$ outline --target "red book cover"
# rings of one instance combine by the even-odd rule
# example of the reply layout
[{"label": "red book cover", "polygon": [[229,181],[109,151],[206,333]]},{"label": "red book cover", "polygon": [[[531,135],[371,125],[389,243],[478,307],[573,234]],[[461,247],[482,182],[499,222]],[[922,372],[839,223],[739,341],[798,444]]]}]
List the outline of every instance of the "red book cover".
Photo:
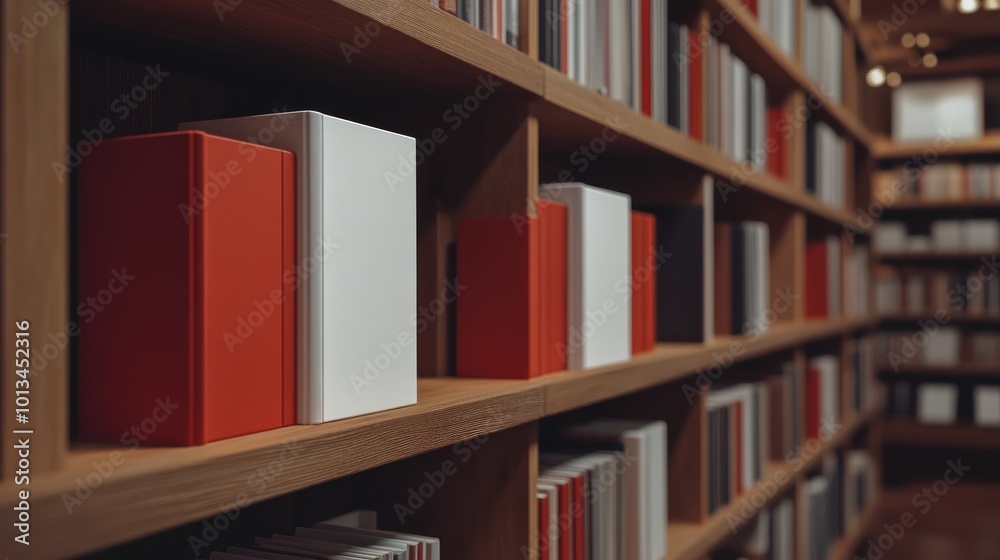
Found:
[{"label": "red book cover", "polygon": [[647,115],[651,115],[652,109],[652,30],[653,26],[652,15],[652,0],[641,0],[640,26],[641,30],[641,51],[640,55],[641,75],[641,111]]},{"label": "red book cover", "polygon": [[745,458],[743,456],[743,441],[744,435],[743,431],[744,427],[742,422],[743,416],[743,410],[744,402],[737,400],[733,406],[733,412],[735,428],[733,432],[734,436],[735,454],[735,478],[734,485],[736,497],[741,496],[745,489],[743,485],[743,462]]},{"label": "red book cover", "polygon": [[575,514],[572,516],[573,534],[573,558],[576,560],[585,560],[585,545],[587,536],[585,533],[585,520],[589,514],[585,498],[585,474],[581,473],[571,479],[572,489],[572,511]]},{"label": "red book cover", "polygon": [[477,218],[460,220],[457,230],[457,281],[467,288],[457,302],[457,374],[461,377],[528,379],[544,373],[566,369],[567,303],[566,225],[567,211],[564,205],[546,202],[538,204],[539,218]]},{"label": "red book cover", "polygon": [[806,303],[805,315],[807,319],[818,318],[826,318],[828,314],[828,287],[827,244],[825,238],[810,240],[807,245],[806,266]]},{"label": "red book cover", "polygon": [[538,506],[539,528],[538,526],[539,536],[539,546],[538,544],[539,555],[545,558],[543,555],[547,554],[550,549],[549,537],[550,533],[550,504],[548,495],[540,492],[537,496]]},{"label": "red book cover", "polygon": [[[560,560],[574,560],[572,548],[574,540],[573,535],[574,523],[571,515],[572,507],[573,494],[569,482],[557,484],[559,503],[559,556]],[[566,523],[561,522],[565,519]]]},{"label": "red book cover", "polygon": [[655,326],[656,318],[655,308],[656,286],[655,237],[655,215],[632,211],[632,247],[631,251],[632,263],[631,300],[632,322],[632,353],[636,354],[650,350],[655,346],[656,330]]},{"label": "red book cover", "polygon": [[688,49],[690,82],[689,87],[690,121],[690,133],[692,138],[700,141],[704,139],[703,102],[702,84],[703,64],[702,52],[704,47],[701,43],[701,36],[693,27],[689,35],[689,45]]},{"label": "red book cover", "polygon": [[657,270],[660,264],[657,260],[658,251],[656,246],[657,232],[657,227],[655,215],[649,214],[647,220],[646,236],[649,249],[645,262],[649,271],[649,278],[645,292],[645,296],[647,313],[645,318],[646,324],[644,328],[644,332],[646,339],[646,348],[651,350],[655,347],[657,339],[656,317],[657,297]]},{"label": "red book cover", "polygon": [[787,178],[786,150],[787,142],[782,129],[789,126],[785,119],[785,111],[780,107],[770,105],[767,109],[767,137],[765,147],[767,153],[766,168],[768,172],[778,177]]},{"label": "red book cover", "polygon": [[82,317],[79,339],[79,421],[81,439],[142,445],[195,445],[284,426],[295,420],[294,287],[283,278],[295,265],[295,199],[294,156],[288,152],[244,143],[191,131],[112,139],[100,144],[81,166],[79,185],[79,300],[84,301],[104,291],[114,297],[89,319]]},{"label": "red book cover", "polygon": [[820,425],[820,378],[819,371],[814,368],[809,368],[806,373],[806,412],[805,416],[806,424],[806,438],[818,438]]}]

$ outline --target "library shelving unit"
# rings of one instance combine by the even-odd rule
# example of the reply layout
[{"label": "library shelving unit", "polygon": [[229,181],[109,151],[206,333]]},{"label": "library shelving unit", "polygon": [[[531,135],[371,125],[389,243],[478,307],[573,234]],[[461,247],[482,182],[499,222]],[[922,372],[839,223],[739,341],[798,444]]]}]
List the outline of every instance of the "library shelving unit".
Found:
[{"label": "library shelving unit", "polygon": [[[731,44],[752,70],[762,75],[791,114],[814,95],[822,102],[814,115],[845,137],[848,192],[844,208],[829,207],[806,191],[804,125],[794,132],[788,180],[761,172],[749,175],[729,201],[701,190],[703,174],[725,181],[738,164],[703,144],[567,79],[538,60],[538,0],[520,0],[519,48],[508,47],[423,0],[174,0],[167,2],[92,1],[62,5],[40,17],[36,3],[3,2],[0,18],[6,32],[33,20],[39,28],[22,45],[2,51],[2,230],[3,398],[0,503],[8,514],[19,503],[14,414],[13,330],[15,322],[29,320],[33,348],[44,358],[31,373],[30,557],[65,558],[90,554],[191,557],[191,536],[204,538],[205,520],[236,510],[238,521],[209,540],[213,548],[363,506],[395,524],[393,504],[404,501],[426,473],[470,449],[469,460],[402,527],[441,537],[446,559],[537,558],[536,495],[540,427],[550,420],[602,410],[667,421],[670,426],[668,560],[697,560],[707,557],[733,535],[726,519],[736,503],[707,516],[706,422],[703,405],[685,403],[681,387],[729,351],[735,362],[781,359],[803,364],[817,343],[846,355],[846,341],[875,329],[878,319],[865,315],[806,321],[803,303],[794,305],[761,337],[719,337],[707,343],[663,343],[623,365],[553,374],[529,381],[454,379],[454,313],[442,313],[419,337],[418,403],[414,406],[321,425],[295,426],[189,448],[117,447],[78,441],[74,435],[75,341],[65,335],[74,307],[74,173],[60,173],[105,137],[173,130],[180,121],[309,108],[425,139],[444,123],[441,114],[487,83],[491,92],[418,167],[418,302],[431,302],[454,273],[450,252],[458,218],[533,214],[539,182],[568,167],[578,179],[629,194],[638,202],[695,202],[708,219],[758,219],[771,225],[771,288],[804,295],[807,231],[838,234],[855,219],[854,207],[867,204],[871,136],[857,115],[860,47],[852,28],[859,0],[831,1],[845,23],[845,102],[836,104],[814,87],[799,61],[785,56],[736,0],[703,0],[691,22],[703,27],[726,14],[719,38]],[[805,477],[827,455],[864,441],[877,457],[877,407],[844,418],[843,426],[798,469],[773,462],[764,476],[787,473],[771,501],[801,493]],[[610,126],[618,135],[589,171],[577,170],[568,155]],[[876,517],[870,508],[831,549],[831,558],[848,558]],[[4,553],[19,557],[10,547],[12,526],[6,522]]]}]

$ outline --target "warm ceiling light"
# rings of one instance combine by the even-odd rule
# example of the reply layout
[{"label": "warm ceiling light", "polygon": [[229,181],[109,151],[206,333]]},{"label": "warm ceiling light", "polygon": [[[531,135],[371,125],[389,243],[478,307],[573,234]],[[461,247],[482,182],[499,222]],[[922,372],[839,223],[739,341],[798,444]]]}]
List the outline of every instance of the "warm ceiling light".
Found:
[{"label": "warm ceiling light", "polygon": [[914,34],[910,33],[905,33],[901,38],[901,42],[902,46],[906,48],[910,48],[914,47],[916,40]]},{"label": "warm ceiling light", "polygon": [[886,84],[890,87],[894,88],[899,86],[902,82],[901,75],[897,72],[894,71],[887,74],[886,79]]},{"label": "warm ceiling light", "polygon": [[928,33],[920,33],[916,35],[915,40],[916,45],[920,48],[927,48],[930,43],[930,39]]},{"label": "warm ceiling light", "polygon": [[984,0],[983,5],[984,10],[1000,10],[1000,0]]},{"label": "warm ceiling light", "polygon": [[884,68],[880,65],[871,68],[866,75],[866,82],[873,87],[880,87],[886,82],[886,73]]},{"label": "warm ceiling light", "polygon": [[928,68],[933,68],[937,66],[938,62],[938,57],[933,53],[928,53],[923,56],[922,62],[924,66]]},{"label": "warm ceiling light", "polygon": [[968,14],[969,13],[973,13],[979,9],[979,0],[959,0],[957,8],[959,12]]}]

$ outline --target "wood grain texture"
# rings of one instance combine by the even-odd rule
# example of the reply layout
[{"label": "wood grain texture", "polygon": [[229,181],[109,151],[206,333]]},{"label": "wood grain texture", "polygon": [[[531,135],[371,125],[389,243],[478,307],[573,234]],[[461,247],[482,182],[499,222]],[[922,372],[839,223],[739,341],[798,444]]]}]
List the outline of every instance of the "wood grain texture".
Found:
[{"label": "wood grain texture", "polygon": [[[504,430],[539,418],[543,412],[542,392],[530,385],[483,380],[449,379],[420,379],[418,405],[316,426],[295,426],[190,448],[130,448],[95,446],[73,451],[64,469],[32,479],[33,553],[37,558],[61,558],[74,556],[217,514],[220,504],[232,503],[242,495],[253,503],[450,445],[464,440]],[[69,513],[64,503],[64,492],[76,497],[78,478],[99,477],[96,489]],[[282,466],[281,475],[263,487],[252,482],[258,469],[274,463]],[[3,507],[10,511],[14,494],[9,483],[0,485]],[[111,475],[100,476],[100,466],[111,462]]]},{"label": "wood grain texture", "polygon": [[[65,162],[68,139],[69,86],[68,80],[69,17],[68,6],[61,6],[54,15],[48,15],[32,2],[3,2],[0,11],[6,43],[0,53],[3,89],[0,122],[3,132],[0,148],[0,267],[2,273],[0,301],[2,356],[0,396],[2,400],[0,478],[6,482],[12,480],[17,463],[13,429],[33,429],[30,452],[31,476],[56,468],[63,462],[68,438],[68,369],[71,338],[67,335],[69,299],[68,177],[64,183],[54,171],[53,164]],[[31,358],[29,424],[15,424],[14,407],[16,322],[29,320]],[[32,35],[22,32],[22,17],[31,20],[38,12],[47,22]],[[12,33],[26,42],[11,43]]]}]

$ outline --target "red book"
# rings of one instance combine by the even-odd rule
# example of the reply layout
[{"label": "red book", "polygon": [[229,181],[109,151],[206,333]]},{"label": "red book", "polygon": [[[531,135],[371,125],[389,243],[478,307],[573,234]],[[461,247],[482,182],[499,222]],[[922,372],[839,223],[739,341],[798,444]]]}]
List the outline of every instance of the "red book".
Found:
[{"label": "red book", "polygon": [[573,535],[573,519],[571,513],[572,507],[573,493],[570,487],[569,481],[557,484],[559,502],[558,506],[559,545],[559,556],[560,560],[574,560],[572,547],[574,542]]},{"label": "red book", "polygon": [[525,379],[566,368],[566,341],[567,331],[566,302],[566,207],[557,203],[539,202],[539,218],[512,217],[467,219],[459,221],[457,239],[457,279],[466,288],[457,302],[457,374],[461,377],[477,377]]},{"label": "red book", "polygon": [[703,63],[702,54],[704,47],[701,43],[701,37],[697,29],[693,28],[689,34],[689,65],[690,83],[689,87],[690,121],[690,132],[692,139],[703,140],[703,110],[702,83]]},{"label": "red book", "polygon": [[826,318],[828,314],[828,276],[827,243],[826,238],[812,239],[807,243],[806,266],[806,303],[805,315],[807,319],[818,318]]},{"label": "red book", "polygon": [[738,400],[733,403],[733,412],[735,428],[733,432],[734,436],[735,454],[735,479],[734,484],[735,492],[734,496],[738,497],[742,495],[745,489],[743,485],[743,462],[745,458],[743,456],[743,441],[744,435],[743,431],[744,427],[742,422],[743,416],[743,409],[744,403]]},{"label": "red book", "polygon": [[652,7],[652,0],[641,0],[640,36],[641,44],[640,62],[641,70],[641,111],[647,115],[651,115],[652,109],[652,34],[653,30]]},{"label": "red book", "polygon": [[806,373],[806,412],[805,416],[806,424],[806,438],[818,438],[820,429],[820,375],[818,370],[810,367]]},{"label": "red book", "polygon": [[656,292],[656,272],[657,264],[655,256],[655,215],[632,211],[632,260],[631,302],[632,322],[632,353],[636,354],[650,350],[655,346],[656,332],[655,324],[656,320],[655,300]]},{"label": "red book", "polygon": [[539,525],[538,527],[539,535],[539,543],[538,547],[539,555],[543,560],[550,549],[549,537],[550,533],[550,504],[548,495],[543,493],[537,493]]},{"label": "red book", "polygon": [[284,274],[295,269],[295,182],[293,153],[189,131],[114,139],[102,142],[82,164],[79,183],[79,299],[102,301],[101,312],[81,318],[79,342],[79,423],[81,439],[139,445],[194,445],[294,424],[295,415],[295,294]]},{"label": "red book", "polygon": [[767,171],[775,176],[783,178],[787,178],[787,168],[786,151],[788,140],[785,134],[786,130],[790,130],[790,125],[787,121],[783,107],[770,106],[767,110],[767,137],[765,148],[767,153],[766,166]]}]

